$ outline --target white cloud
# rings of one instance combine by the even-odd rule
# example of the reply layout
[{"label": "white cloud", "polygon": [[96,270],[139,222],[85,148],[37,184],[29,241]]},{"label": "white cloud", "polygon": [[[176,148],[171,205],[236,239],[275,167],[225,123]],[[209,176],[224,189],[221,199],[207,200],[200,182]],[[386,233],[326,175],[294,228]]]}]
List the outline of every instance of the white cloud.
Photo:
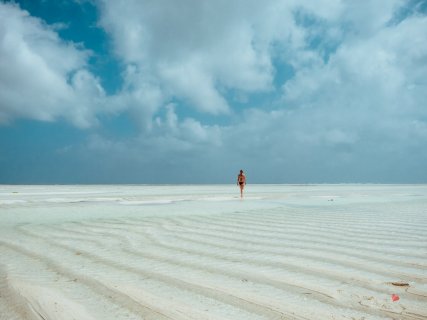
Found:
[{"label": "white cloud", "polygon": [[[139,66],[145,78],[154,79],[161,84],[163,94],[170,99],[174,97],[188,101],[193,107],[201,111],[214,114],[227,113],[230,107],[223,94],[223,90],[234,89],[248,92],[267,91],[272,89],[273,71],[270,53],[271,35],[258,33],[261,28],[271,30],[277,26],[264,26],[263,21],[273,9],[268,5],[262,5],[254,1],[242,2],[217,1],[213,2],[185,1],[179,3],[167,1],[100,1],[102,14],[101,25],[113,36],[116,54],[129,64],[135,64]],[[275,19],[279,19],[279,15],[275,12]]]},{"label": "white cloud", "polygon": [[[211,102],[219,97],[225,100],[222,89],[235,89],[248,93],[272,90],[272,60],[278,57],[295,67],[295,75],[283,84],[283,96],[280,101],[232,114],[230,124],[226,126],[203,125],[199,120],[181,118],[170,105],[164,117],[159,116],[149,144],[144,143],[156,159],[159,154],[199,172],[204,167],[213,168],[213,172],[205,173],[213,179],[226,178],[221,170],[231,166],[248,168],[256,181],[293,181],[297,182],[318,181],[400,181],[426,177],[426,171],[405,177],[405,170],[422,169],[421,163],[427,159],[426,113],[427,43],[427,18],[422,15],[414,15],[397,24],[390,23],[401,1],[391,1],[384,5],[374,2],[360,4],[338,1],[320,4],[273,1],[262,7],[253,2],[247,2],[251,10],[240,12],[233,11],[236,7],[222,3],[213,11],[212,18],[203,16],[204,8],[190,6],[193,14],[186,13],[178,23],[164,0],[150,11],[151,16],[128,24],[122,19],[119,2],[113,4],[122,27],[107,25],[113,34],[119,56],[143,68],[147,65],[146,74],[163,85],[162,93],[189,99],[202,111],[219,112],[215,107],[198,101],[208,96]],[[311,17],[326,32],[320,40],[326,42],[326,47],[311,45],[312,38],[316,31],[311,24],[295,23],[292,16],[296,9]],[[130,48],[128,36],[115,28],[131,28],[133,24],[149,41]],[[139,15],[146,2],[140,2],[133,8],[130,20]],[[234,77],[233,63],[250,73],[239,79],[243,72]],[[215,35],[198,23],[198,17],[218,31]],[[111,17],[104,16],[103,24],[113,23]],[[218,18],[220,6],[228,13]],[[258,70],[252,59],[262,61]],[[247,62],[243,53],[250,53]],[[168,26],[158,26],[166,20]],[[325,60],[325,50],[331,50]],[[328,49],[329,42],[334,45]]]},{"label": "white cloud", "polygon": [[287,104],[303,107],[308,105],[315,106],[318,111],[322,109],[330,115],[349,113],[354,116],[353,121],[343,124],[352,126],[359,117],[366,125],[370,125],[368,118],[375,119],[393,117],[415,117],[425,116],[426,112],[421,103],[427,98],[425,77],[427,73],[427,65],[423,60],[427,55],[427,34],[421,31],[427,29],[427,16],[409,18],[397,25],[385,26],[380,30],[369,37],[364,36],[363,41],[354,39],[344,40],[328,62],[299,69],[294,77],[284,85],[284,97]]},{"label": "white cloud", "polygon": [[[175,105],[171,104],[166,106],[166,114],[164,119],[157,117],[155,123],[155,127],[152,133],[155,138],[160,137],[173,138],[174,141],[188,142],[196,148],[201,147],[203,148],[211,146],[216,146],[221,144],[221,134],[220,127],[216,125],[210,126],[204,125],[195,119],[187,117],[181,120],[175,111]],[[166,149],[173,148],[169,143]]]},{"label": "white cloud", "polygon": [[51,121],[61,117],[65,117],[76,125],[82,127],[86,127],[96,122],[97,101],[103,97],[104,93],[98,79],[86,70],[87,60],[90,53],[60,39],[54,28],[43,23],[40,19],[32,17],[16,5],[0,3],[0,122],[8,122],[16,118],[24,117],[47,121]]},{"label": "white cloud", "polygon": [[[196,177],[218,182],[227,178],[229,168],[247,169],[253,180],[260,182],[373,181],[393,182],[394,177],[405,179],[405,168],[412,171],[412,178],[427,177],[424,163],[427,159],[427,110],[424,105],[427,100],[427,17],[417,13],[397,23],[394,19],[398,7],[409,3],[401,0],[383,1],[281,1],[196,1],[98,0],[101,13],[100,24],[112,38],[115,54],[126,66],[122,73],[124,85],[115,96],[106,97],[96,77],[86,70],[88,53],[72,44],[62,42],[53,29],[11,5],[1,5],[4,18],[0,20],[1,48],[0,74],[2,103],[0,113],[4,120],[23,116],[48,120],[65,117],[74,123],[83,126],[96,122],[96,113],[107,112],[114,113],[131,112],[144,129],[136,136],[123,140],[94,135],[80,153],[85,154],[102,153],[112,166],[122,160],[130,164],[129,171],[139,167],[141,177],[153,175],[162,168],[170,181],[184,181],[188,175],[185,167],[201,174]],[[278,91],[276,75],[282,71],[274,69],[277,62],[291,66],[295,74],[286,76]],[[181,108],[188,104],[201,113],[190,116]],[[237,109],[233,104],[237,99],[249,109]],[[251,98],[260,93],[263,103]],[[213,168],[209,173],[203,168]]]},{"label": "white cloud", "polygon": [[227,113],[229,109],[227,102],[218,92],[215,88],[214,81],[211,76],[211,75],[203,71],[197,62],[191,61],[184,65],[168,65],[163,64],[158,68],[159,75],[162,79],[162,84],[167,86],[168,90],[186,99],[200,110],[206,112],[214,114]]}]

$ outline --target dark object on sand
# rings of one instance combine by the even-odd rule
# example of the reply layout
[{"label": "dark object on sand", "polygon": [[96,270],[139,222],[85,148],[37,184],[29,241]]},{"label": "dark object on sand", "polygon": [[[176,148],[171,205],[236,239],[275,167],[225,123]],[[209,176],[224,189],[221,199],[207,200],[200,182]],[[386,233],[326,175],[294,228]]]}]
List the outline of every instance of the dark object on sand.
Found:
[{"label": "dark object on sand", "polygon": [[409,286],[409,285],[408,283],[400,282],[391,282],[392,285],[397,286]]}]

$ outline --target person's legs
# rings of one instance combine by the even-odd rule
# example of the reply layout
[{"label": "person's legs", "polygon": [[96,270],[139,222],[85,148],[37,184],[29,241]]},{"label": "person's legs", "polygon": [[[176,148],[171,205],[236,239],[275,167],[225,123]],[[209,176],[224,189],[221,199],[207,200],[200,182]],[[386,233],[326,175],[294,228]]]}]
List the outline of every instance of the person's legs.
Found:
[{"label": "person's legs", "polygon": [[241,184],[240,185],[241,198],[243,198],[243,194],[244,184],[243,183]]}]

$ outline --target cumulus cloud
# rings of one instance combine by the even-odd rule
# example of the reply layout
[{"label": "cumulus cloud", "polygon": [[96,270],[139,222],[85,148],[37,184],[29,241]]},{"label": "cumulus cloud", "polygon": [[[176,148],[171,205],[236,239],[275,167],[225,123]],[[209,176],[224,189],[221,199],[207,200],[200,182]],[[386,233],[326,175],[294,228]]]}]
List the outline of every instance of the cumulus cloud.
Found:
[{"label": "cumulus cloud", "polygon": [[256,11],[272,12],[272,8],[259,5],[254,0],[246,3],[223,1],[214,2],[198,1],[185,1],[178,4],[167,1],[99,1],[102,14],[101,25],[113,36],[116,54],[129,64],[136,64],[142,69],[141,76],[145,79],[154,79],[161,84],[163,94],[170,99],[177,98],[185,100],[198,111],[214,114],[228,113],[231,108],[224,95],[225,90],[235,89],[247,92],[272,90],[273,68],[269,51],[270,39],[264,39],[264,35],[258,34],[255,23],[262,23],[261,19],[265,18],[264,14],[260,14]]},{"label": "cumulus cloud", "polygon": [[[195,174],[194,181],[225,182],[231,168],[246,168],[254,182],[416,181],[427,178],[424,164],[427,159],[427,112],[425,108],[427,95],[427,16],[414,9],[404,16],[400,13],[413,3],[402,0],[353,2],[340,0],[302,1],[271,0],[263,3],[254,0],[226,1],[119,0],[115,1],[97,0],[101,25],[110,36],[115,55],[123,64],[123,85],[115,96],[106,96],[96,77],[87,70],[88,51],[60,40],[53,29],[14,6],[2,4],[4,19],[0,20],[2,39],[1,55],[9,62],[0,62],[1,101],[0,116],[4,120],[22,116],[48,120],[64,117],[81,126],[93,123],[100,112],[129,112],[144,129],[135,136],[122,140],[95,134],[80,151],[72,148],[65,153],[95,154],[110,162],[109,168],[120,162],[142,179],[151,176],[154,182],[160,167],[170,181],[189,182],[187,167]],[[20,95],[19,82],[29,95]],[[197,113],[182,110],[190,105]],[[40,74],[39,78],[27,77],[28,73]],[[281,74],[283,64],[290,74]]]},{"label": "cumulus cloud", "polygon": [[[199,110],[205,112],[225,112],[217,107],[225,103],[232,109],[232,100],[224,93],[229,89],[249,94],[274,91],[275,58],[293,67],[295,74],[280,85],[280,99],[260,104],[231,115],[229,125],[206,125],[195,119],[180,118],[173,106],[169,105],[164,117],[158,116],[149,149],[155,154],[169,155],[177,163],[186,164],[196,171],[206,167],[215,168],[213,173],[205,173],[213,179],[225,178],[226,166],[244,166],[253,173],[256,181],[292,181],[296,182],[319,181],[408,181],[427,174],[420,164],[427,160],[426,112],[425,108],[427,67],[426,15],[414,14],[395,23],[396,13],[409,2],[397,0],[381,4],[374,1],[355,3],[340,1],[326,1],[321,3],[272,1],[262,5],[257,2],[245,2],[248,6],[241,10],[243,4],[186,2],[181,9],[174,11],[169,1],[153,2],[139,1],[125,7],[119,2],[103,2],[102,24],[112,35],[116,43],[116,53],[128,63],[140,66],[142,78],[156,79],[161,85],[161,91],[166,101],[174,97],[186,98]],[[159,152],[159,145],[165,146],[168,151]],[[410,179],[410,171],[419,170]]]},{"label": "cumulus cloud", "polygon": [[[296,105],[300,108],[311,108],[313,114],[323,111],[324,115],[321,126],[326,126],[330,123],[334,122],[347,130],[359,130],[364,127],[381,126],[381,122],[401,122],[425,118],[426,112],[422,102],[426,100],[427,96],[424,78],[427,73],[426,64],[421,61],[427,56],[427,35],[419,30],[427,29],[427,16],[416,16],[407,19],[396,25],[386,26],[362,40],[345,40],[331,57],[328,62],[300,69],[296,72],[295,77],[287,82],[284,86],[284,104]],[[390,137],[395,138],[397,131],[389,131]],[[411,37],[406,36],[411,33]]]},{"label": "cumulus cloud", "polygon": [[74,44],[61,40],[54,27],[46,25],[42,20],[30,16],[28,12],[22,10],[15,4],[0,3],[0,121],[4,123],[22,117],[46,121],[51,121],[61,117],[65,118],[80,127],[86,127],[96,122],[95,118],[97,103],[105,94],[97,78],[87,70],[87,61],[90,53]]}]

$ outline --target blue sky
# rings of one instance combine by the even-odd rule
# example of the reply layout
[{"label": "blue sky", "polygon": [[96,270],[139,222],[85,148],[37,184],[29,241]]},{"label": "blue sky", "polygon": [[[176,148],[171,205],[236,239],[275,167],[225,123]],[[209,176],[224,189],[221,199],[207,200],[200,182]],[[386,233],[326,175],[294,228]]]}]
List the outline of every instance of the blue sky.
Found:
[{"label": "blue sky", "polygon": [[218,1],[126,0],[40,0],[4,1],[0,2],[0,183],[233,183],[239,169],[244,169],[252,183],[427,183],[427,1],[411,0],[356,1],[322,0],[316,1],[274,0],[263,2],[252,0]]}]

